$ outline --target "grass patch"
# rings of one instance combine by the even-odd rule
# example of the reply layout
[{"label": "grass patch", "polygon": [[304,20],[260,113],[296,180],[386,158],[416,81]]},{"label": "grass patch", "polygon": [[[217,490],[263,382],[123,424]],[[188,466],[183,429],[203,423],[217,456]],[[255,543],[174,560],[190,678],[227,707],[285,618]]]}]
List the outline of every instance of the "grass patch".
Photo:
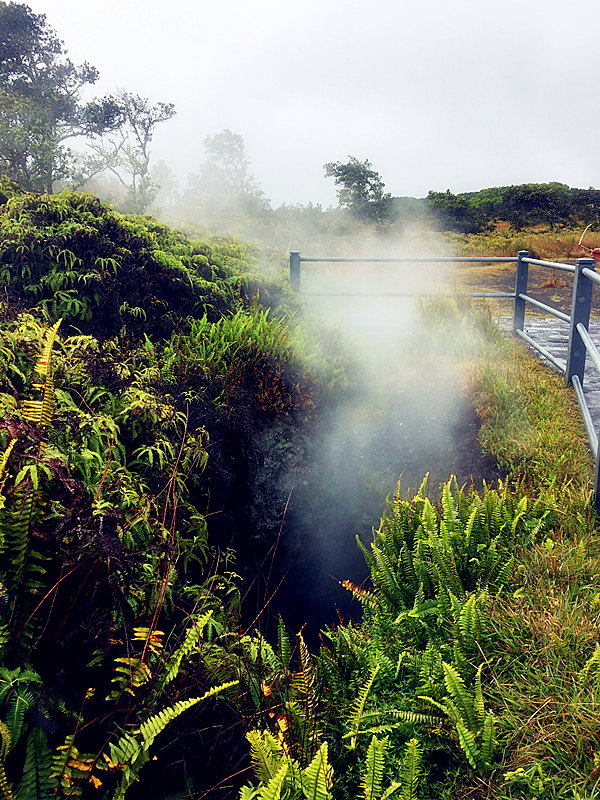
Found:
[{"label": "grass patch", "polygon": [[525,480],[538,490],[553,486],[564,492],[568,487],[578,491],[589,487],[593,479],[593,466],[581,415],[575,400],[573,389],[566,386],[562,377],[549,370],[519,342],[507,340],[495,359],[483,358],[473,363],[469,370],[473,396],[482,425],[479,438],[483,451],[494,456],[502,467]]},{"label": "grass patch", "polygon": [[[484,254],[494,256],[516,256],[519,250],[528,250],[533,257],[558,261],[584,257],[588,255],[578,244],[585,227],[565,229],[552,229],[546,226],[539,226],[531,229],[517,230],[511,228],[472,234],[449,233],[445,235],[457,255],[474,256]],[[590,244],[587,236],[585,243]]]},{"label": "grass patch", "polygon": [[543,365],[521,344],[503,335],[482,336],[491,315],[461,300],[445,301],[435,298],[431,309],[422,306],[430,328],[445,331],[440,348],[464,355],[468,389],[481,419],[480,444],[512,477],[518,489],[551,510],[551,523],[543,534],[517,542],[511,580],[500,593],[491,595],[484,619],[487,643],[480,652],[486,659],[486,699],[497,720],[501,753],[488,776],[449,772],[438,790],[443,797],[517,799],[567,798],[585,800],[600,797],[600,653],[598,630],[600,619],[600,552],[597,521],[590,505],[593,466],[582,422],[572,389],[566,387],[562,378]]}]

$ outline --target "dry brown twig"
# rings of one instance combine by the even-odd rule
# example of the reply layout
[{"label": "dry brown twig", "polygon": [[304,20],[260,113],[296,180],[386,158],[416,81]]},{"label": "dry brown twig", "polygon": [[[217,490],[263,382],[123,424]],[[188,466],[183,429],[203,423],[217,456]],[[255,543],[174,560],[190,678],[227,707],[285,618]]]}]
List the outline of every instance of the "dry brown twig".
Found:
[{"label": "dry brown twig", "polygon": [[584,230],[580,238],[578,245],[580,247],[589,253],[592,258],[600,262],[600,248],[589,248],[582,244],[583,239],[587,230],[591,227],[592,223],[590,223]]}]

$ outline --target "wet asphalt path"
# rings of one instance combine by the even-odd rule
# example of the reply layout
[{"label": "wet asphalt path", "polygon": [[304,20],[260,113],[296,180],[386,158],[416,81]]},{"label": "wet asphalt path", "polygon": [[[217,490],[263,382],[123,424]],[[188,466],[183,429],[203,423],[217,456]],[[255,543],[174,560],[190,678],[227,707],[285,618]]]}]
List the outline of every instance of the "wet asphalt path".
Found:
[{"label": "wet asphalt path", "polygon": [[[525,332],[556,357],[566,361],[569,333],[569,328],[568,324],[554,318],[526,318]],[[589,357],[587,355],[583,386],[589,408],[597,430],[600,429],[600,375]],[[600,319],[591,319],[589,326],[590,336],[596,345],[600,348]],[[507,331],[512,329],[512,319],[502,318],[500,322],[501,327]],[[537,351],[531,348],[540,359],[554,370],[558,372],[555,366],[546,359]]]}]

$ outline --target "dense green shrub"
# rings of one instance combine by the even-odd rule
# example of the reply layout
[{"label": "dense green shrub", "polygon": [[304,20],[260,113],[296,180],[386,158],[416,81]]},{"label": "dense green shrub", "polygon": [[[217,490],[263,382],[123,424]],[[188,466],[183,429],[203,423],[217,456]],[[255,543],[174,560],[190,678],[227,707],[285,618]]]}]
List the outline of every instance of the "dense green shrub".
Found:
[{"label": "dense green shrub", "polygon": [[[326,354],[308,359],[309,337],[286,312],[295,306],[284,283],[261,279],[242,243],[222,239],[214,243],[192,242],[148,217],[122,217],[90,196],[66,192],[57,197],[16,193],[0,209],[0,277],[7,301],[0,313],[0,788],[6,798],[84,795],[120,798],[136,782],[149,759],[147,784],[187,790],[203,771],[215,745],[224,747],[223,777],[230,759],[243,757],[237,733],[212,742],[203,714],[238,727],[239,715],[211,697],[227,689],[229,698],[237,691],[229,680],[219,689],[204,664],[204,654],[218,645],[226,650],[239,625],[239,580],[233,573],[227,546],[250,528],[239,521],[252,516],[254,479],[261,456],[260,435],[267,430],[291,444],[296,462],[303,457],[302,423],[314,414],[327,386],[341,377],[339,368]],[[152,763],[150,746],[167,725],[178,740],[178,766]],[[217,512],[209,541],[206,514]]]}]

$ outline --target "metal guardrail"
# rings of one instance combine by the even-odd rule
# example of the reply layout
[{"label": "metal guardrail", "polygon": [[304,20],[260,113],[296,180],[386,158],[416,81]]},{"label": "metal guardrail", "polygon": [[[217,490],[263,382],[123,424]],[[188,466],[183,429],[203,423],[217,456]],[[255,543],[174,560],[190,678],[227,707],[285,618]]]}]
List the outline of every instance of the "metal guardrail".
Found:
[{"label": "metal guardrail", "polygon": [[[372,292],[374,293],[333,291],[327,292],[322,291],[310,292],[301,291],[301,262],[323,263],[327,262],[370,263],[441,263],[452,262],[456,263],[469,262],[479,263],[506,262],[517,263],[517,257],[396,257],[392,258],[380,257],[304,257],[297,251],[291,251],[290,256],[290,281],[297,292],[307,296],[358,296],[401,297],[413,297],[416,293]],[[473,297],[514,297],[514,293],[472,293]],[[439,296],[439,293],[432,293],[432,296]],[[426,293],[418,296],[431,296]]]},{"label": "metal guardrail", "polygon": [[[600,374],[600,352],[589,336],[589,324],[593,286],[600,283],[600,274],[595,272],[596,260],[589,258],[578,259],[575,265],[530,258],[528,251],[519,251],[518,257],[410,257],[384,258],[302,257],[298,251],[291,251],[290,256],[290,280],[295,289],[302,294],[318,296],[360,296],[405,297],[414,296],[414,293],[342,292],[301,292],[301,262],[427,263],[466,262],[478,263],[511,262],[516,264],[515,291],[511,293],[471,293],[472,297],[514,297],[514,306],[512,332],[538,351],[564,374],[567,385],[572,385],[581,410],[590,445],[596,464],[594,484],[594,503],[596,511],[600,515],[600,453],[599,440],[584,393],[583,384],[586,357],[588,353],[593,364]],[[527,290],[529,265],[548,268],[571,273],[574,277],[571,314],[568,315],[529,296]],[[525,332],[525,311],[528,303],[569,325],[569,339],[566,361],[556,357]]]}]

